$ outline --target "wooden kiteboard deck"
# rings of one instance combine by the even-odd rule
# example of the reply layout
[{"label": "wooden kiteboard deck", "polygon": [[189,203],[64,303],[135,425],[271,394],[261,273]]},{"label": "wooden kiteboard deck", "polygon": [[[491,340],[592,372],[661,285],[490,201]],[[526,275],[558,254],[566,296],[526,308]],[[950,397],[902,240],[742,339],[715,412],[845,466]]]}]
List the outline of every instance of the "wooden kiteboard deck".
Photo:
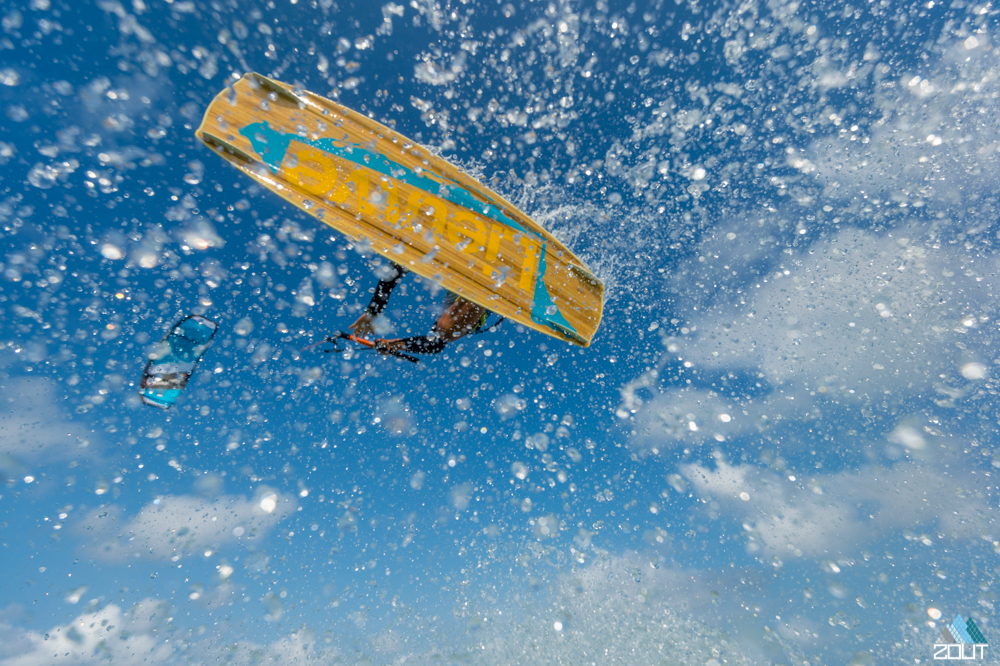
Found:
[{"label": "wooden kiteboard deck", "polygon": [[366,243],[374,251],[458,295],[507,318],[547,334],[583,346],[589,346],[602,317],[603,284],[566,247],[506,200],[421,146],[394,131],[334,102],[251,72],[216,97],[210,105],[196,134],[204,143],[256,181],[354,241]]}]

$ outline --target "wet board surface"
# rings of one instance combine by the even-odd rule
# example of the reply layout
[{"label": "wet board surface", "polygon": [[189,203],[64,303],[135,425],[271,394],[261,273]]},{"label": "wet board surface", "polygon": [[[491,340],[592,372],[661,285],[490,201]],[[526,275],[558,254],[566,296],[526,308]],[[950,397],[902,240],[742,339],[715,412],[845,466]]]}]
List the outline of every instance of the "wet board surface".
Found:
[{"label": "wet board surface", "polygon": [[604,285],[559,241],[507,201],[423,147],[379,123],[324,98],[256,74],[248,74],[213,99],[196,134],[209,147],[259,183],[356,242],[366,242],[372,250],[455,293],[509,319],[568,342],[588,347],[601,321]]}]

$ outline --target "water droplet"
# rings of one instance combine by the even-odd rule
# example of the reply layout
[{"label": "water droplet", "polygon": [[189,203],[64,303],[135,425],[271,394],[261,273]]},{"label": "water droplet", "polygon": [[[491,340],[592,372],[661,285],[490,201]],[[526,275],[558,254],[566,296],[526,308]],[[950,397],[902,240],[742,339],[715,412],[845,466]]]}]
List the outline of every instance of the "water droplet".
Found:
[{"label": "water droplet", "polygon": [[118,260],[124,258],[124,251],[116,245],[109,243],[105,243],[101,248],[101,255],[107,259],[114,260]]},{"label": "water droplet", "polygon": [[30,184],[40,189],[49,189],[55,185],[60,172],[51,166],[38,163],[28,172],[27,178]]},{"label": "water droplet", "polygon": [[0,69],[0,85],[11,86],[9,87],[17,86],[20,82],[20,77],[16,70],[9,68]]},{"label": "water droplet", "polygon": [[964,378],[971,380],[979,380],[985,378],[987,372],[987,368],[984,364],[976,362],[971,362],[962,366],[961,373]]}]

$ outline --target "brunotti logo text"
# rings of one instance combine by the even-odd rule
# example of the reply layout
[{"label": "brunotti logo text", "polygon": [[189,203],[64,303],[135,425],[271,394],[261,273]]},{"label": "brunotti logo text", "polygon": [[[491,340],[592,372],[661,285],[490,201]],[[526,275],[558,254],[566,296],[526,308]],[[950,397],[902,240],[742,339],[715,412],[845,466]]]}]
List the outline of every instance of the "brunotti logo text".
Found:
[{"label": "brunotti logo text", "polygon": [[961,615],[957,615],[951,625],[947,625],[943,628],[938,641],[934,646],[933,660],[979,660],[984,659],[987,643],[985,638],[971,617],[964,621]]}]

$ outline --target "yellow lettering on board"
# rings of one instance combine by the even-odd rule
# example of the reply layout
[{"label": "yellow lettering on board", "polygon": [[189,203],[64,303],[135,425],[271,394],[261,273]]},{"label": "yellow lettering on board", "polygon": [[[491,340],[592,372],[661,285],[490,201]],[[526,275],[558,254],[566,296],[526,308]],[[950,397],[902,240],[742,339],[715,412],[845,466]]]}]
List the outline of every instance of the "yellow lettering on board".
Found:
[{"label": "yellow lettering on board", "polygon": [[[343,204],[354,193],[357,197],[357,208],[362,214],[369,215],[374,215],[376,211],[375,207],[369,202],[369,178],[367,170],[362,167],[353,171],[344,181],[340,186],[329,195],[330,200],[338,204]],[[353,183],[355,187],[353,192],[348,186],[349,183]]]},{"label": "yellow lettering on board", "polygon": [[374,192],[370,192],[368,202],[377,209],[383,211],[382,219],[391,225],[393,225],[400,220],[400,210],[398,204],[398,195],[393,183],[384,177],[374,182]]},{"label": "yellow lettering on board", "polygon": [[447,209],[445,201],[434,196],[417,189],[412,189],[406,205],[412,225],[412,217],[419,214],[433,217],[432,227],[436,235],[442,239],[446,237],[446,223]]},{"label": "yellow lettering on board", "polygon": [[420,190],[412,189],[409,194],[407,201],[403,206],[403,212],[400,217],[400,222],[402,226],[414,229],[415,223],[415,218],[418,214],[419,209],[420,195]]},{"label": "yellow lettering on board", "polygon": [[401,216],[397,191],[395,186],[391,183],[381,182],[380,187],[386,196],[384,204],[385,216],[386,221],[390,224],[395,224],[400,220]]},{"label": "yellow lettering on board", "polygon": [[[289,152],[285,159],[284,170],[288,181],[313,195],[322,196],[331,190],[336,183],[338,173],[336,166],[324,152],[307,147],[294,152]],[[288,166],[291,162],[295,166]]]},{"label": "yellow lettering on board", "polygon": [[503,228],[499,225],[491,224],[489,238],[486,249],[486,259],[487,265],[484,265],[482,270],[484,275],[491,277],[494,269],[492,265],[496,260],[499,250],[500,241],[503,236]]},{"label": "yellow lettering on board", "polygon": [[520,244],[525,250],[524,260],[523,260],[519,285],[520,288],[526,290],[532,286],[532,278],[535,274],[536,270],[536,263],[537,245],[534,240],[523,235],[520,240]]},{"label": "yellow lettering on board", "polygon": [[487,232],[485,223],[471,212],[460,208],[454,213],[453,218],[447,225],[448,239],[452,244],[457,245],[462,242],[463,237],[469,241],[462,251],[469,253],[477,252],[479,248],[487,245]]}]

